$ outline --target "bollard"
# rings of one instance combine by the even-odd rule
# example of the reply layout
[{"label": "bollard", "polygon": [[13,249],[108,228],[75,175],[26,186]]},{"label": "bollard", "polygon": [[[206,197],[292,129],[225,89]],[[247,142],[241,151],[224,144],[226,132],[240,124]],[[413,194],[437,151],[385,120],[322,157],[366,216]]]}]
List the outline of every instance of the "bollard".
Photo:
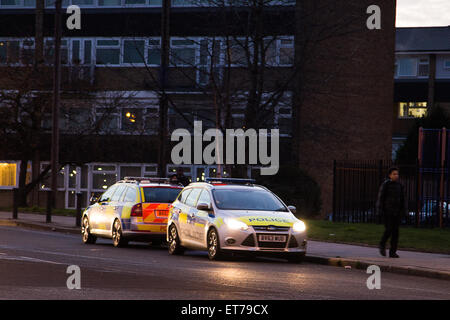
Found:
[{"label": "bollard", "polygon": [[13,219],[18,219],[18,191],[20,191],[16,188],[14,188],[13,191]]},{"label": "bollard", "polygon": [[47,191],[47,200],[46,217],[46,223],[51,223],[52,207],[53,205],[52,200],[52,191]]},{"label": "bollard", "polygon": [[77,202],[76,209],[76,227],[80,227],[81,225],[81,211],[82,193],[77,193],[76,196],[76,204]]}]

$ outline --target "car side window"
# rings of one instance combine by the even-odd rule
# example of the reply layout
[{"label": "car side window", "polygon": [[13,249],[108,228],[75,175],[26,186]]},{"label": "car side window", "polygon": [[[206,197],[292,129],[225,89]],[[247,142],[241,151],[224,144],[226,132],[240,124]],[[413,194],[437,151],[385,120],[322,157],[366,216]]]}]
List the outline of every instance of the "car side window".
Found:
[{"label": "car side window", "polygon": [[134,188],[130,187],[128,187],[125,194],[124,202],[135,202],[136,200],[136,190]]},{"label": "car side window", "polygon": [[197,203],[197,199],[199,195],[202,190],[203,189],[198,188],[194,188],[187,198],[186,201],[186,205],[193,207],[195,207],[196,203]]},{"label": "car side window", "polygon": [[126,186],[124,185],[119,185],[111,198],[111,201],[118,201],[120,200],[123,193],[126,188]]},{"label": "car side window", "polygon": [[100,198],[99,202],[106,202],[111,200],[111,198],[117,187],[117,185],[114,185],[109,188],[109,189],[104,192]]},{"label": "car side window", "polygon": [[200,203],[204,203],[210,205],[211,203],[211,199],[209,193],[206,189],[203,189],[197,202],[198,204]]},{"label": "car side window", "polygon": [[187,189],[183,191],[182,191],[181,195],[179,197],[179,201],[182,203],[186,203],[186,200],[188,196],[192,190],[193,189]]}]

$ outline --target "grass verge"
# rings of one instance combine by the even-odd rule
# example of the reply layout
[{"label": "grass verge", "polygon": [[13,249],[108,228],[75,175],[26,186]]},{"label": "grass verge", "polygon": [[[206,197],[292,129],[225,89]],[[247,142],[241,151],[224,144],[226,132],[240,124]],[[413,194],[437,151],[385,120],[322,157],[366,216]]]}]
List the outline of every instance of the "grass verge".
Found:
[{"label": "grass verge", "polygon": [[[384,231],[384,226],[376,224],[364,224],[334,223],[330,221],[318,220],[304,220],[307,226],[308,238],[312,240],[354,244],[360,244],[377,246]],[[428,228],[418,228],[406,226],[402,226],[400,229],[399,248],[427,252],[450,254],[450,229]]]}]

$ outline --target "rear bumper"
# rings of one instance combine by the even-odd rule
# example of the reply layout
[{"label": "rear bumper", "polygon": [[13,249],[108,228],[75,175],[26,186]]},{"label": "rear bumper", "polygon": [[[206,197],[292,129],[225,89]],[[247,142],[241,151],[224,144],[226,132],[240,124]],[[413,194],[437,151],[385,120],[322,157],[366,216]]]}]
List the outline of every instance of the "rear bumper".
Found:
[{"label": "rear bumper", "polygon": [[127,240],[144,241],[149,241],[160,240],[165,241],[166,237],[166,233],[160,233],[144,231],[123,231],[123,237],[127,239]]}]

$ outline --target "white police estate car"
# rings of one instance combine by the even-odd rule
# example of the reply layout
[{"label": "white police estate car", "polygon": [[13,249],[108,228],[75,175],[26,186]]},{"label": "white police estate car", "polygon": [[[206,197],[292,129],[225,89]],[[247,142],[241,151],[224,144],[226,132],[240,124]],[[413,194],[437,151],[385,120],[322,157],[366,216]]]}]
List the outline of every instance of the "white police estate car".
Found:
[{"label": "white police estate car", "polygon": [[306,225],[294,216],[295,207],[291,206],[287,207],[279,198],[265,187],[253,184],[254,180],[242,179],[233,179],[211,178],[205,183],[192,183],[185,187],[171,207],[168,220],[167,237],[170,254],[182,254],[186,248],[193,249],[207,250],[210,260],[220,259],[225,253],[238,252],[247,252],[276,254],[285,257],[290,261],[297,262],[301,261],[306,252]]}]

